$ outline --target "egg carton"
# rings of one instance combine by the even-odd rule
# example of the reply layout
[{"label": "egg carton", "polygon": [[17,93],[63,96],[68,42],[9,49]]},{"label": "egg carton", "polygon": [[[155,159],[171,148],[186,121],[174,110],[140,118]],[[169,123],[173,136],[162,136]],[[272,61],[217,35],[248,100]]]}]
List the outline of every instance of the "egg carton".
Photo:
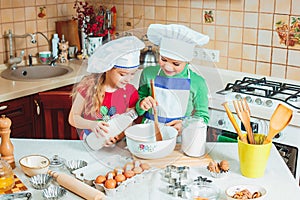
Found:
[{"label": "egg carton", "polygon": [[96,188],[97,189],[103,192],[105,192],[106,196],[111,197],[116,197],[120,196],[121,197],[123,196],[124,198],[124,194],[129,194],[138,190],[141,191],[141,190],[145,190],[148,183],[150,183],[152,170],[151,169],[149,170],[145,170],[140,174],[136,174],[136,175],[132,177],[127,179],[119,184],[116,188],[112,189],[110,189],[106,188],[103,184],[94,184]]}]

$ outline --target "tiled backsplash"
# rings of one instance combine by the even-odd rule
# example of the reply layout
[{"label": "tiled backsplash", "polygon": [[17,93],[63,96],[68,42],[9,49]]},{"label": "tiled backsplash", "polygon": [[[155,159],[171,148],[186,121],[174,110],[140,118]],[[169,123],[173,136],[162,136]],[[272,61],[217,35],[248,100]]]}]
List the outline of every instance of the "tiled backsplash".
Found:
[{"label": "tiled backsplash", "polygon": [[[285,23],[287,27],[291,28],[292,17],[300,17],[300,0],[118,0],[110,1],[106,0],[102,2],[109,2],[110,6],[115,5],[117,9],[117,31],[128,31],[132,29],[143,28],[147,27],[150,23],[177,23],[186,25],[198,31],[210,36],[210,42],[204,48],[220,50],[220,62],[214,64],[216,67],[225,69],[296,80],[300,80],[300,43],[290,47],[282,43],[275,28]],[[50,39],[55,31],[55,21],[71,19],[74,12],[73,6],[74,0],[0,0],[0,28],[1,32],[0,41],[0,64],[5,63],[8,57],[8,40],[3,38],[4,33],[10,29],[16,34],[32,33],[37,31],[44,32]],[[39,51],[47,49],[46,41],[39,39],[37,44],[30,44],[29,39],[25,40],[22,38],[15,41],[14,49],[17,49],[18,56],[22,49],[26,49],[26,54],[35,54]],[[45,7],[46,16],[43,18],[39,18],[40,9]],[[298,28],[293,30],[297,32]]]}]

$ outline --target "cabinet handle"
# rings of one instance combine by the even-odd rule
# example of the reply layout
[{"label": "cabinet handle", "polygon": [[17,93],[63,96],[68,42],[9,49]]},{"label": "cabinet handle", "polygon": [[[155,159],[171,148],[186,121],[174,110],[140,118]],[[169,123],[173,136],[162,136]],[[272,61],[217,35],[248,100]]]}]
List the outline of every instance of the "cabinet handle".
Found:
[{"label": "cabinet handle", "polygon": [[37,101],[38,100],[34,100],[34,102],[36,106],[36,111],[37,115],[40,115],[40,107]]},{"label": "cabinet handle", "polygon": [[2,105],[4,106],[0,106],[0,109],[1,111],[7,109],[9,107],[6,105]]}]

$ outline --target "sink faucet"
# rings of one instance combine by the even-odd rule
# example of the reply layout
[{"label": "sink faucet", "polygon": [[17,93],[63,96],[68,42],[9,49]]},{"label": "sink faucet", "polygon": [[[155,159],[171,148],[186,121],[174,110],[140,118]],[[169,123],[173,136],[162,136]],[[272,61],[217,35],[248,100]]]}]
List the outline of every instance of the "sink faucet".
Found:
[{"label": "sink faucet", "polygon": [[10,64],[10,68],[13,70],[15,70],[17,68],[17,64],[21,63],[22,62],[22,58],[24,54],[24,50],[22,51],[19,57],[14,57],[13,50],[13,38],[24,38],[31,37],[31,43],[35,44],[37,42],[36,39],[36,35],[39,34],[43,36],[47,41],[49,49],[50,51],[50,48],[51,44],[49,39],[41,32],[37,32],[30,34],[31,33],[26,33],[22,35],[18,35],[12,34],[12,31],[10,30],[9,29],[8,34],[5,34],[4,37],[7,37],[9,40],[9,57],[8,64]]}]

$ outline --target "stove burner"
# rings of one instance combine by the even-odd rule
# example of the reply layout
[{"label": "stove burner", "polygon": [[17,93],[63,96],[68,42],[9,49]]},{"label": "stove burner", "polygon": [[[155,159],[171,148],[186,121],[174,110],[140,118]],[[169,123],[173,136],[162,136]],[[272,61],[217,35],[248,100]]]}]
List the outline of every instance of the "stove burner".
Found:
[{"label": "stove burner", "polygon": [[227,93],[233,92],[250,95],[267,98],[282,101],[297,109],[300,109],[300,108],[299,104],[294,103],[300,98],[300,86],[291,84],[272,81],[267,80],[266,77],[259,79],[249,77],[245,77],[241,80],[237,80],[233,83],[228,83],[224,89],[216,93],[221,94],[229,94]]},{"label": "stove burner", "polygon": [[297,96],[291,96],[288,100],[292,102],[297,102],[298,101]]}]

